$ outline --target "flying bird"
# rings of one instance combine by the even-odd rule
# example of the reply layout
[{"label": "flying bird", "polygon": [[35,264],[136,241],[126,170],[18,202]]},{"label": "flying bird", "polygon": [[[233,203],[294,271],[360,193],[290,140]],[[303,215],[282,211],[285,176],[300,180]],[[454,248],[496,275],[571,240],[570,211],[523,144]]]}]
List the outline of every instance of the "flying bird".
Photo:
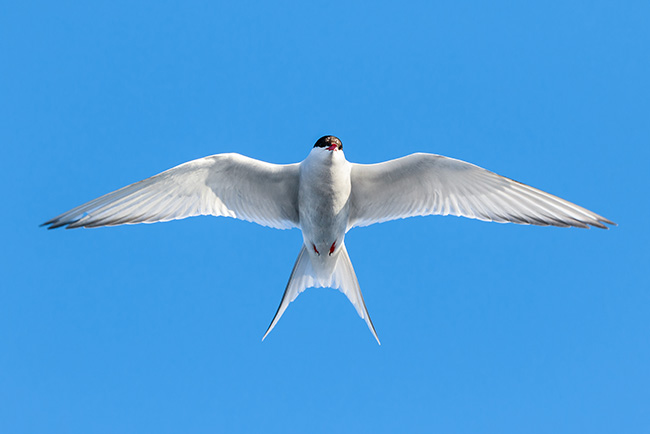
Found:
[{"label": "flying bird", "polygon": [[615,223],[593,212],[555,196],[466,162],[434,154],[418,153],[376,164],[357,164],[346,161],[340,139],[333,135],[319,138],[305,160],[300,163],[284,165],[271,164],[234,153],[217,154],[188,162],[90,201],[42,224],[50,229],[109,226],[127,224],[160,222],[200,215],[228,216],[279,229],[299,228],[303,236],[303,243],[276,313],[262,339],[271,332],[291,302],[308,287],[330,287],[344,292],[379,344],[376,331],[368,313],[345,243],[345,235],[350,229],[407,217],[430,215],[455,215],[487,221],[550,226],[587,228],[591,226],[604,229]]}]

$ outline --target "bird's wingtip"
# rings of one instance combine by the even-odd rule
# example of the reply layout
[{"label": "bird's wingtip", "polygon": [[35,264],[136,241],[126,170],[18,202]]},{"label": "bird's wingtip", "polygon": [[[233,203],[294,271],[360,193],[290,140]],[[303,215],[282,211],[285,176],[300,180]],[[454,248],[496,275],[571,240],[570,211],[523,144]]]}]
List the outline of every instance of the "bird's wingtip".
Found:
[{"label": "bird's wingtip", "polygon": [[38,227],[47,227],[47,229],[51,229],[52,228],[51,226],[57,221],[54,219],[52,219],[38,225]]}]

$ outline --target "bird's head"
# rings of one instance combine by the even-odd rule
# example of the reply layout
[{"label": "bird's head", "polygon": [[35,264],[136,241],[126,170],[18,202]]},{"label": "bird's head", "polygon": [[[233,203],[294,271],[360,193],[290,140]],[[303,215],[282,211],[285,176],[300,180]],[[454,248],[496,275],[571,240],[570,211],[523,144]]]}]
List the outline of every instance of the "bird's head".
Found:
[{"label": "bird's head", "polygon": [[314,148],[324,148],[329,151],[333,151],[342,150],[342,143],[338,137],[332,136],[323,136],[315,143]]}]

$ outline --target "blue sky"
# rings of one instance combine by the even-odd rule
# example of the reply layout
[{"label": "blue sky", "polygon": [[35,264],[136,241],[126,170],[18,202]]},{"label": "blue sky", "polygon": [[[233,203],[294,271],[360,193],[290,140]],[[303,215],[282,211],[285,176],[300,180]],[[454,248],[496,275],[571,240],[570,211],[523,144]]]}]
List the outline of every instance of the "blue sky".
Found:
[{"label": "blue sky", "polygon": [[[648,2],[446,2],[124,2],[22,2],[6,3],[0,16],[0,140],[4,157],[0,305],[0,431],[10,433],[416,432],[473,433],[641,433],[650,431],[650,294],[647,216],[650,104]],[[608,231],[502,225],[452,217],[415,218],[352,230],[345,240],[382,345],[378,346],[345,297],[332,289],[309,289],[293,303],[267,341],[259,342],[278,305],[302,240],[299,231],[278,231],[231,219],[202,217],[166,223],[86,230],[48,231],[37,225],[83,202],[186,161],[215,153],[235,152],[275,163],[300,162],[324,133],[341,137],[348,160],[368,164],[419,152],[437,153],[466,160],[578,203],[620,224]]]}]

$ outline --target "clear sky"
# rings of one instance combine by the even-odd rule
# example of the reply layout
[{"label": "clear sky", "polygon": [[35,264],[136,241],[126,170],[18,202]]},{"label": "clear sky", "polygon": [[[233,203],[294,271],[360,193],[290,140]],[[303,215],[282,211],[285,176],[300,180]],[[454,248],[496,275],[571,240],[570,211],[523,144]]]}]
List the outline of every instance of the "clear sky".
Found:
[{"label": "clear sky", "polygon": [[[0,307],[0,433],[204,433],[267,432],[290,433],[650,433],[650,303],[648,205],[650,121],[649,2],[480,2],[361,2],[349,1],[210,2],[206,1],[4,2],[0,16],[0,134],[3,190]],[[280,231],[226,218],[200,217],[166,223],[95,229],[46,231],[37,224],[88,200],[191,159],[231,151],[278,164],[304,160],[317,138],[327,133],[341,137],[348,161],[374,163],[420,151],[460,158],[576,202],[620,224],[609,231],[503,225],[453,217],[416,218],[351,230],[345,240],[381,343],[379,347],[346,298],[334,289],[312,289],[300,295],[265,342],[260,341],[279,303],[302,240],[299,230]]]}]

